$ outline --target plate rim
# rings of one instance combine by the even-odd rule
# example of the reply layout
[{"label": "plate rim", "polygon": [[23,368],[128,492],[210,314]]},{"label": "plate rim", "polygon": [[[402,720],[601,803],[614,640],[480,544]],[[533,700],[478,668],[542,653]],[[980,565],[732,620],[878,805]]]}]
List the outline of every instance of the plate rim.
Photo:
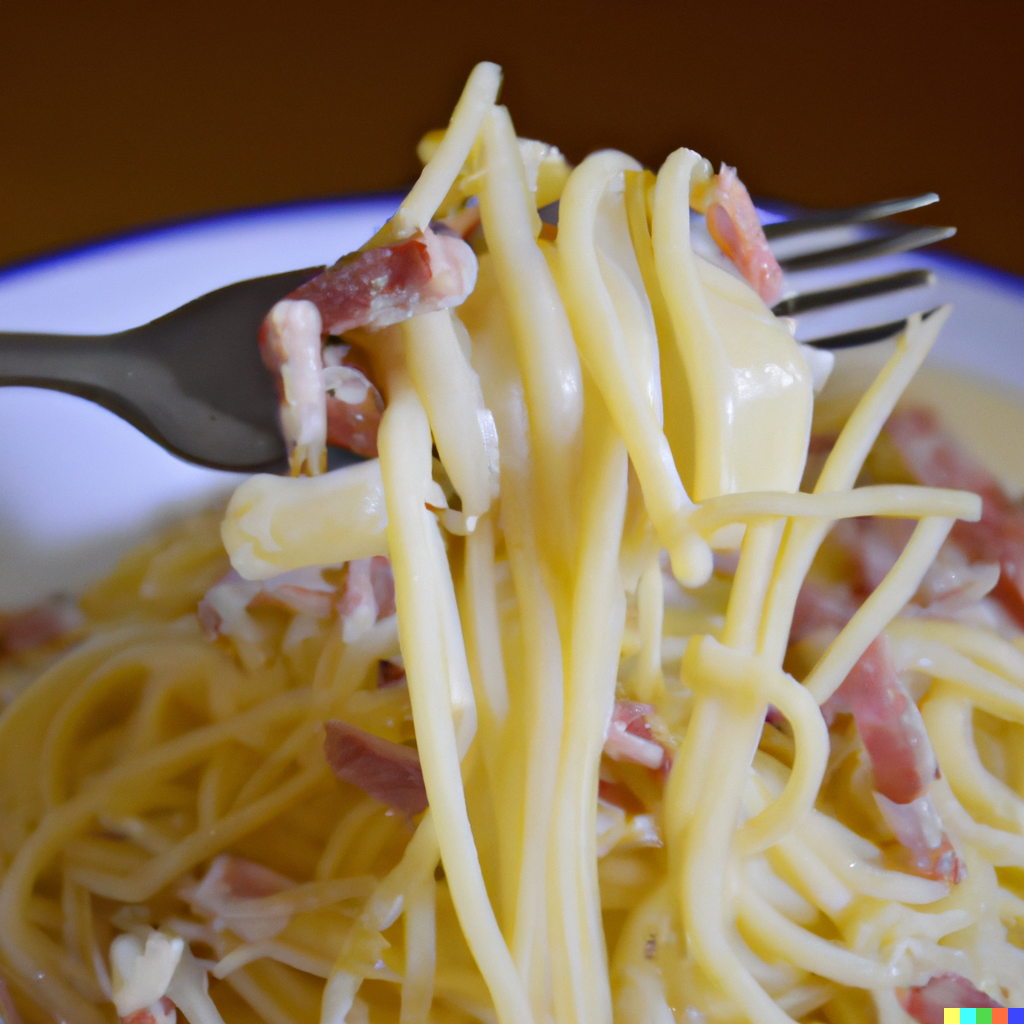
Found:
[{"label": "plate rim", "polygon": [[134,243],[158,239],[162,236],[178,233],[186,235],[190,229],[239,223],[264,216],[299,211],[312,211],[320,207],[331,208],[356,207],[386,201],[399,202],[409,190],[379,190],[362,193],[353,193],[286,200],[272,203],[221,209],[208,212],[168,217],[101,234],[20,257],[0,264],[0,286],[23,274],[46,269],[60,264]]},{"label": "plate rim", "polygon": [[[133,243],[157,239],[161,236],[195,229],[234,223],[276,214],[313,211],[319,207],[337,208],[390,201],[400,202],[409,190],[383,190],[299,198],[169,217],[106,233],[11,260],[0,265],[0,286],[18,276]],[[920,257],[1012,292],[1024,300],[1024,276],[945,249],[931,248],[919,251]],[[791,214],[795,207],[783,201],[756,196],[755,204],[767,212]]]},{"label": "plate rim", "polygon": [[[74,274],[160,252],[166,247],[183,250],[216,242],[226,234],[244,239],[268,230],[272,234],[315,229],[321,216],[341,223],[353,217],[379,224],[397,207],[406,192],[380,191],[302,199],[197,214],[144,225],[71,244],[0,266],[0,296],[38,285],[45,287],[69,273]],[[48,562],[32,571],[33,587],[8,594],[4,604],[21,607],[51,590],[69,585],[79,591],[107,572],[132,541],[142,538],[172,510],[206,506],[222,483],[184,477],[166,495],[145,484],[132,499],[139,510],[122,523],[117,516],[99,508],[96,528],[72,532],[76,551],[85,551],[85,543],[94,554],[82,559],[77,581],[67,584],[65,559],[61,554],[61,575],[55,584],[50,581]],[[924,251],[915,262],[937,270],[937,275],[1002,304],[1011,311],[1014,325],[1024,314],[1024,278],[952,254]],[[40,551],[62,551],[64,524],[51,522],[38,546]],[[970,376],[984,379],[990,388],[997,382],[1007,384],[998,373],[974,368]],[[115,549],[107,540],[126,531],[127,543]],[[23,503],[19,503],[10,535],[17,536]],[[1014,399],[1021,399],[1024,376],[1019,387],[1014,385]],[[1019,346],[1010,348],[1014,361],[1020,361]],[[184,463],[185,470],[209,473]],[[62,494],[59,484],[52,484],[51,491]],[[761,208],[770,213],[766,200]],[[232,279],[248,276],[243,271]],[[1017,342],[1017,331],[1009,340]]]}]

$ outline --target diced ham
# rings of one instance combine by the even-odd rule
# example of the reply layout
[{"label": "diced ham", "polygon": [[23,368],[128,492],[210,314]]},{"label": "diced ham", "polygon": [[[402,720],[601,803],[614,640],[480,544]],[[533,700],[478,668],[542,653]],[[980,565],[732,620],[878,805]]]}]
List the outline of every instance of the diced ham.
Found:
[{"label": "diced ham", "polygon": [[176,1009],[173,1003],[168,997],[164,996],[154,1004],[134,1012],[124,1017],[119,1018],[122,1024],[176,1024],[177,1016]]},{"label": "diced ham", "polygon": [[859,733],[872,765],[878,805],[899,843],[908,852],[914,871],[925,876],[956,883],[966,878],[966,871],[943,828],[942,823],[927,791],[938,772],[937,760],[924,724],[916,704],[896,675],[887,638],[883,635],[872,642],[839,688],[822,709],[827,719],[838,713],[852,713]]},{"label": "diced ham", "polygon": [[1001,1004],[994,1001],[965,978],[954,973],[942,973],[930,979],[925,985],[906,989],[897,989],[898,999],[905,1012],[920,1024],[943,1024],[945,1007],[972,1008],[1001,1008]]},{"label": "diced ham", "polygon": [[295,883],[285,877],[258,863],[239,857],[224,855],[215,859],[200,888],[204,893],[209,893],[213,902],[222,897],[234,899],[248,899],[261,898],[281,892],[293,887]]},{"label": "diced ham", "polygon": [[370,558],[349,561],[339,608],[343,629],[343,638],[347,644],[353,642],[366,632],[374,623],[395,613],[394,579],[389,560],[383,556],[374,556]]},{"label": "diced ham", "polygon": [[723,164],[714,182],[713,198],[706,211],[707,227],[715,241],[766,303],[770,305],[777,300],[782,291],[783,279],[782,271],[770,249],[753,203],[746,188],[737,176],[735,168]]},{"label": "diced ham", "polygon": [[278,394],[281,425],[289,456],[289,468],[293,476],[304,472],[315,475],[326,471],[327,415],[321,349],[322,319],[316,304],[305,299],[286,298],[276,303],[264,319],[259,334],[259,346],[264,363],[274,375]]},{"label": "diced ham", "polygon": [[996,479],[969,455],[950,434],[942,429],[934,413],[928,409],[917,407],[895,411],[886,423],[885,432],[895,445],[907,469],[920,482],[929,486],[961,489],[975,492],[997,505],[1009,506],[1009,502]]},{"label": "diced ham", "polygon": [[875,799],[883,817],[908,857],[910,870],[921,876],[958,883],[966,879],[966,867],[960,859],[943,827],[941,819],[928,792],[907,804],[896,803],[876,792]]},{"label": "diced ham", "polygon": [[[160,930],[136,927],[115,936],[109,948],[110,976],[110,998],[120,1019],[138,1024],[175,1024],[178,1007],[193,1022],[221,1021],[220,1013],[209,995],[208,963],[194,958],[187,940],[168,925]],[[211,928],[215,933],[228,925],[223,921],[215,921],[212,926],[198,926],[197,939]],[[197,926],[181,920],[182,930],[195,935]],[[275,933],[266,931],[249,941],[257,941]],[[266,916],[266,908],[261,907],[256,910]],[[236,930],[233,920],[230,926]]]},{"label": "diced ham", "polygon": [[472,249],[457,236],[437,233],[429,229],[397,244],[352,253],[294,291],[288,298],[312,301],[321,313],[324,334],[339,336],[358,327],[379,329],[416,315],[461,304],[474,288],[478,264]]},{"label": "diced ham", "polygon": [[401,684],[406,681],[406,675],[403,663],[381,659],[378,663],[378,668],[377,685],[378,689]]},{"label": "diced ham", "polygon": [[293,888],[294,882],[262,865],[242,858],[229,855],[221,855],[214,859],[201,883],[182,893],[198,915],[212,917],[215,927],[228,927],[246,941],[261,941],[279,933],[288,923],[291,913],[286,907],[275,913],[264,905],[254,906],[253,902]]},{"label": "diced ham", "polygon": [[828,703],[833,711],[852,713],[872,764],[877,791],[895,803],[906,804],[922,795],[937,775],[937,762],[922,719],[915,703],[900,682],[894,667],[887,638],[883,634],[873,641]]},{"label": "diced ham", "polygon": [[325,723],[325,755],[332,770],[339,779],[354,785],[373,798],[397,810],[410,815],[418,814],[427,808],[428,802],[418,754],[414,749],[382,738],[338,720],[330,720]]},{"label": "diced ham", "polygon": [[327,441],[369,458],[377,457],[377,434],[384,407],[384,403],[378,390],[360,369],[345,365],[326,367],[323,375],[326,390]]},{"label": "diced ham", "polygon": [[[806,594],[801,592],[794,617],[792,641],[810,630],[802,625],[805,619],[818,624],[833,617],[838,625],[844,625],[862,601],[879,586],[895,564],[913,531],[915,524],[912,520],[878,517],[865,517],[839,521],[833,529],[832,538],[850,557],[851,580],[845,600],[848,606],[844,613],[841,605],[843,598],[841,585],[829,588],[814,584],[805,584]],[[999,568],[996,562],[970,562],[957,542],[947,541],[925,575],[916,595],[905,611],[908,615],[952,618],[965,609],[975,605],[992,590],[999,578]]]},{"label": "diced ham", "polygon": [[652,705],[616,699],[604,746],[604,753],[613,760],[638,764],[653,770],[666,769],[671,763],[666,749],[656,740],[648,720],[657,711]]},{"label": "diced ham", "polygon": [[[663,783],[667,778],[672,766],[671,750],[658,739],[650,722],[657,713],[653,705],[616,699],[605,742],[603,752],[610,760],[642,766],[657,774]],[[598,799],[631,815],[639,815],[647,810],[644,800],[625,782],[616,777],[611,766],[602,762],[598,793]]]},{"label": "diced ham", "polygon": [[259,632],[248,611],[262,607],[277,607],[318,619],[331,617],[334,613],[337,596],[335,588],[324,580],[320,568],[311,567],[287,572],[263,581],[244,580],[235,570],[231,570],[207,592],[199,603],[197,613],[200,623],[211,638],[222,636],[239,638],[255,643],[259,641]]},{"label": "diced ham", "polygon": [[248,608],[267,607],[278,607],[319,619],[330,618],[334,613],[337,596],[335,587],[325,581],[319,568],[309,567],[287,572],[263,581],[260,590],[249,602]]},{"label": "diced ham", "polygon": [[[878,587],[896,562],[916,526],[912,520],[876,517],[842,520],[834,529],[833,537],[850,555],[855,575],[854,588],[859,596],[865,597]],[[951,614],[978,601],[992,590],[998,581],[999,571],[997,562],[969,561],[958,542],[946,542],[926,574],[914,600],[915,606],[934,615]]]},{"label": "diced ham", "polygon": [[351,643],[378,621],[395,613],[394,579],[389,560],[384,555],[348,562],[344,585],[340,595],[334,585],[325,580],[319,567],[310,567],[289,571],[262,581],[245,580],[232,569],[206,593],[196,609],[199,620],[209,638],[228,637],[258,645],[261,639],[260,627],[249,612],[261,608],[280,608],[305,617],[307,625],[315,632],[315,623],[309,620],[326,619],[340,613],[344,642]]},{"label": "diced ham", "polygon": [[197,613],[200,623],[211,639],[222,636],[242,638],[250,642],[258,642],[259,636],[255,624],[247,612],[248,605],[262,589],[261,582],[244,579],[232,568],[204,596],[198,604]]},{"label": "diced ham", "polygon": [[970,562],[994,562],[1000,564],[1001,576],[992,593],[1020,625],[1024,627],[1024,510],[1007,496],[994,476],[981,466],[943,429],[930,411],[918,408],[898,411],[891,416],[885,429],[898,450],[905,466],[918,482],[930,486],[962,489],[976,492],[982,498],[982,515],[977,523],[957,521],[950,535]]},{"label": "diced ham", "polygon": [[84,618],[75,601],[64,596],[56,596],[44,603],[18,612],[0,613],[0,657],[41,647],[73,632],[83,624]]},{"label": "diced ham", "polygon": [[[326,444],[328,440],[363,455],[376,456],[376,432],[383,406],[378,390],[357,369],[348,366],[349,373],[325,371],[322,359],[322,339],[360,328],[378,330],[416,315],[460,305],[475,287],[478,263],[472,250],[455,232],[427,230],[397,244],[350,253],[274,305],[261,324],[259,343],[264,363],[276,377],[282,428],[288,448],[291,473],[316,475],[326,469]],[[355,375],[364,377],[365,391],[360,385]],[[350,398],[355,387],[359,398]]]},{"label": "diced ham", "polygon": [[261,638],[260,627],[249,611],[260,608],[280,608],[305,616],[305,624],[314,634],[316,618],[330,618],[337,612],[341,618],[343,641],[351,644],[381,619],[394,614],[394,578],[389,560],[381,554],[370,558],[360,558],[348,563],[341,594],[325,580],[322,570],[313,566],[282,573],[263,581],[245,580],[233,569],[206,592],[197,609],[200,623],[210,638],[227,637],[258,645]]}]

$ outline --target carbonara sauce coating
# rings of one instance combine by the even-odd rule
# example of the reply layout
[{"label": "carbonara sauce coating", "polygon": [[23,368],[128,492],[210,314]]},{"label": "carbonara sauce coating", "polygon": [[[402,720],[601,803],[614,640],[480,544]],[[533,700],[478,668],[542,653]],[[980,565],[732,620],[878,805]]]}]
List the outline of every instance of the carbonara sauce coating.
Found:
[{"label": "carbonara sauce coating", "polygon": [[[462,1024],[700,1024],[931,1020],[949,997],[971,1006],[1024,1005],[1024,592],[1013,568],[1024,537],[1020,510],[924,405],[900,400],[949,312],[914,318],[826,424],[812,422],[823,357],[804,351],[761,298],[778,267],[760,266],[756,280],[693,247],[705,210],[730,248],[772,262],[740,179],[680,148],[655,175],[621,152],[598,152],[571,168],[555,147],[517,137],[509,111],[496,104],[500,70],[488,63],[474,69],[448,129],[423,140],[424,173],[392,220],[330,280],[381,263],[388,291],[350,331],[306,343],[325,383],[303,394],[304,416],[356,426],[373,459],[321,474],[322,456],[291,460],[314,476],[251,478],[222,510],[179,523],[132,553],[63,620],[38,611],[0,619],[0,1015],[4,1020],[208,1024]],[[443,250],[474,286],[453,299],[431,261]],[[388,253],[415,260],[424,285],[401,284]],[[343,301],[312,284],[302,302]]]}]

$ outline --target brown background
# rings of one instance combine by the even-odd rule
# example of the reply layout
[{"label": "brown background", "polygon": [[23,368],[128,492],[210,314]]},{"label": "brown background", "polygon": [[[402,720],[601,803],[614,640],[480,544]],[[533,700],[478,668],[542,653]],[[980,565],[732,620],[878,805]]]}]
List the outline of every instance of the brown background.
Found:
[{"label": "brown background", "polygon": [[546,2],[467,3],[458,0],[290,2],[1,2],[0,28],[0,262],[167,218],[292,199],[400,187],[415,174],[414,144],[424,128],[443,125],[469,68],[482,57],[499,61],[507,73],[503,95],[521,134],[555,142],[574,160],[603,145],[624,148],[653,166],[680,143],[735,164],[753,192],[811,204],[845,204],[933,189],[944,201],[918,220],[959,225],[953,250],[1024,274],[1024,3],[998,3],[802,2],[788,3],[703,2],[594,4]]}]

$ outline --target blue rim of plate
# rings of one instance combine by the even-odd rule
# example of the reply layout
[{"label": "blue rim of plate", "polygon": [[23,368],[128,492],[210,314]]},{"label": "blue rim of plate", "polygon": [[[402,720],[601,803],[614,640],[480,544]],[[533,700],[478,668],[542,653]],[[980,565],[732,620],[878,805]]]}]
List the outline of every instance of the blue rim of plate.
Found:
[{"label": "blue rim of plate", "polygon": [[[0,284],[17,276],[135,242],[158,238],[162,235],[180,232],[296,211],[308,212],[321,208],[336,210],[340,207],[366,205],[392,201],[397,205],[408,191],[381,191],[293,200],[170,218],[125,229],[14,260],[0,266]],[[1024,277],[948,251],[931,249],[919,251],[919,255],[934,263],[998,286],[1024,297]],[[771,220],[786,219],[798,208],[783,201],[758,198],[755,205],[771,216]]]},{"label": "blue rim of plate", "polygon": [[0,284],[16,276],[132,243],[158,238],[163,235],[188,232],[190,228],[203,228],[296,211],[307,212],[320,208],[335,210],[347,206],[355,207],[393,201],[397,206],[408,190],[372,192],[291,200],[263,205],[241,207],[192,215],[181,215],[104,234],[16,259],[0,265]]}]

